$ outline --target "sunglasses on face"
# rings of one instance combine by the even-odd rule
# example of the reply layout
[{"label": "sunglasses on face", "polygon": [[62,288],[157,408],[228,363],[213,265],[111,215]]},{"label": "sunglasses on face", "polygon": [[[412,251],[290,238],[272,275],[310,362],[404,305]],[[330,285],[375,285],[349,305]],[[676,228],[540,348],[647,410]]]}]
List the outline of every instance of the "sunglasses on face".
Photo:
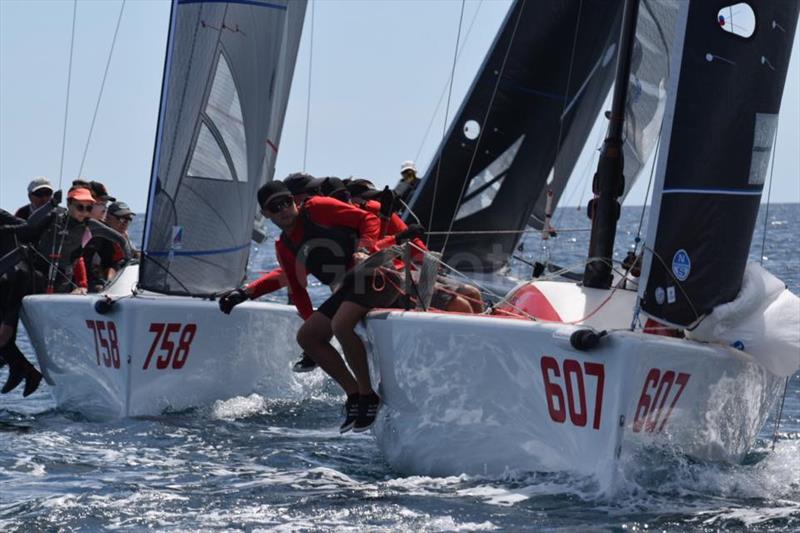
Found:
[{"label": "sunglasses on face", "polygon": [[71,204],[77,211],[82,212],[86,212],[88,213],[92,211],[93,205],[82,204],[78,203]]},{"label": "sunglasses on face", "polygon": [[31,195],[37,198],[42,198],[51,197],[52,195],[53,194],[51,190],[45,189],[39,189],[39,190],[32,192]]},{"label": "sunglasses on face", "polygon": [[262,208],[262,213],[267,214],[276,214],[289,207],[293,203],[293,199],[290,197],[285,197],[270,202]]},{"label": "sunglasses on face", "polygon": [[124,216],[122,217],[114,215],[111,215],[116,219],[120,221],[120,222],[128,224],[132,222],[133,218],[134,217],[128,217]]}]

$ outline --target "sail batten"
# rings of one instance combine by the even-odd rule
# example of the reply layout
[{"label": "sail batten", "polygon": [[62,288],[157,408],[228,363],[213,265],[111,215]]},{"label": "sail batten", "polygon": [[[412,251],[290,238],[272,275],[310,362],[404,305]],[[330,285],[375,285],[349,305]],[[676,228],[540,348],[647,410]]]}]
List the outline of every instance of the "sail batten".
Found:
[{"label": "sail batten", "polygon": [[215,1],[178,0],[173,3],[164,79],[139,282],[139,288],[168,294],[207,295],[238,285],[245,276],[256,206],[255,193],[272,176],[297,53],[306,5],[305,0],[241,0]]}]

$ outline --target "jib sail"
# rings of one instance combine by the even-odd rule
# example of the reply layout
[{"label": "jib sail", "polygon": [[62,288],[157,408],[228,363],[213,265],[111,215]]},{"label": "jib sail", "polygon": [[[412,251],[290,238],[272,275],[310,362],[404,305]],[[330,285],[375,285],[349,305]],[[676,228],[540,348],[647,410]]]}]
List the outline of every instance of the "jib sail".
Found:
[{"label": "jib sail", "polygon": [[227,1],[177,0],[173,2],[156,143],[145,226],[139,285],[142,289],[171,294],[204,295],[238,285],[244,277],[249,255],[252,225],[256,208],[256,190],[272,177],[306,8],[305,0],[235,0]]}]

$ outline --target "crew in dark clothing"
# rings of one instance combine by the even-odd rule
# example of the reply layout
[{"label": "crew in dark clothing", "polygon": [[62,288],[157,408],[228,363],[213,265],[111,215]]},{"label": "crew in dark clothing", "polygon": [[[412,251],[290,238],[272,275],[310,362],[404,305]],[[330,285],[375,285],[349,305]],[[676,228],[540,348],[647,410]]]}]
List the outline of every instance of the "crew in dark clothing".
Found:
[{"label": "crew in dark clothing", "polygon": [[48,202],[52,198],[53,192],[52,184],[44,177],[36,177],[29,183],[27,188],[29,203],[19,208],[14,215],[20,219],[27,220],[31,213]]},{"label": "crew in dark clothing", "polygon": [[[393,271],[364,274],[350,272],[353,266],[376,250],[380,224],[376,216],[332,198],[310,197],[298,209],[287,186],[274,180],[257,191],[263,214],[283,230],[276,244],[276,254],[293,296],[295,304],[304,322],[297,334],[298,344],[346,391],[345,419],[340,428],[341,433],[351,430],[358,432],[367,430],[374,423],[381,401],[371,386],[365,347],[353,329],[367,312],[374,307],[392,307],[400,296]],[[262,278],[243,288],[232,291],[220,300],[220,309],[228,314],[236,304],[264,294],[275,287],[274,281]],[[306,278],[309,273],[324,283],[338,288],[317,310],[313,310],[306,288]],[[344,362],[330,341],[334,334],[341,345],[350,368]]]},{"label": "crew in dark clothing", "polygon": [[[108,206],[105,224],[112,231],[92,232],[92,237],[85,245],[83,249],[83,260],[86,266],[89,292],[101,292],[105,286],[131,257],[132,248],[127,233],[127,228],[135,215],[124,202],[115,202]],[[123,246],[120,242],[123,238],[125,242]]]},{"label": "crew in dark clothing", "polygon": [[307,173],[301,172],[297,172],[291,174],[284,178],[283,182],[286,186],[292,195],[296,204],[300,205],[304,202],[306,198],[319,195],[321,192],[320,188],[324,182],[324,178],[316,178]]},{"label": "crew in dark clothing", "polygon": [[403,162],[401,166],[401,178],[393,191],[397,197],[405,203],[409,202],[420,180],[417,176],[417,169],[413,161],[408,160]]},{"label": "crew in dark clothing", "polygon": [[69,292],[75,284],[75,276],[79,277],[84,287],[78,289],[85,293],[85,272],[81,273],[83,263],[80,257],[86,227],[84,223],[91,211],[94,200],[88,190],[80,188],[69,191],[67,209],[55,208],[44,219],[34,222],[30,220],[24,224],[13,224],[0,227],[0,234],[13,235],[19,242],[30,243],[28,256],[29,262],[22,261],[0,278],[0,350],[10,369],[8,380],[0,392],[8,393],[25,380],[24,397],[36,391],[42,376],[19,350],[15,343],[16,332],[22,299],[29,294],[45,292]]}]

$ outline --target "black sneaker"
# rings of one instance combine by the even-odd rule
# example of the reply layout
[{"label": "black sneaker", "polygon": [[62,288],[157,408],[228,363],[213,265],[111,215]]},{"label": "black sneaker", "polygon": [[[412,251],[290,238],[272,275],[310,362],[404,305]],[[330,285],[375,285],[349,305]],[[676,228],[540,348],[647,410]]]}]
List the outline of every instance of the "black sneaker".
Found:
[{"label": "black sneaker", "polygon": [[341,434],[351,430],[356,422],[359,414],[359,407],[360,403],[359,400],[360,396],[357,394],[351,394],[353,395],[348,395],[347,400],[343,408],[343,412],[345,419],[339,429]]},{"label": "black sneaker", "polygon": [[293,372],[298,373],[303,373],[312,371],[316,369],[318,365],[315,361],[304,352],[303,351],[301,359],[294,363],[292,368]]},{"label": "black sneaker", "polygon": [[368,396],[359,396],[358,416],[352,428],[353,432],[363,432],[370,428],[374,422],[376,418],[381,405],[381,399],[378,395],[374,393]]}]

